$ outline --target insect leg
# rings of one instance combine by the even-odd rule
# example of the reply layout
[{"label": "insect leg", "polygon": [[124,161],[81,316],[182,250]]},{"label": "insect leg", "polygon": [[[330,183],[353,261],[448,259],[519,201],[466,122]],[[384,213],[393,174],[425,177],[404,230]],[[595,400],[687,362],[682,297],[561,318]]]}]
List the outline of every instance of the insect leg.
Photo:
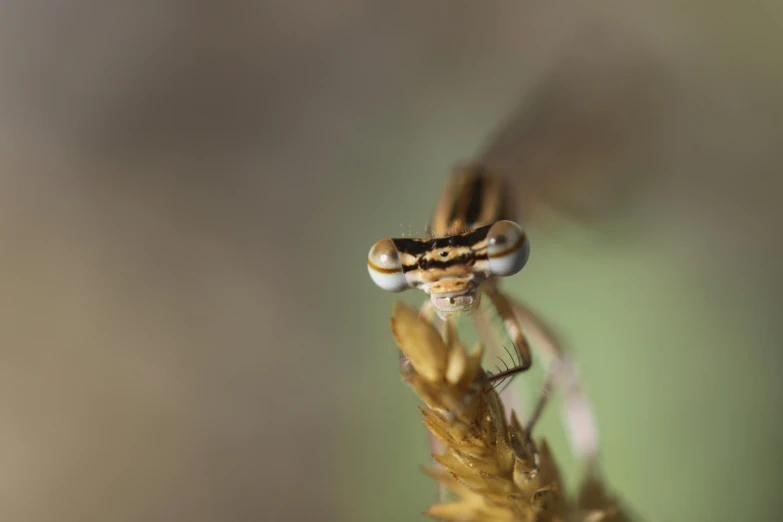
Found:
[{"label": "insect leg", "polygon": [[[489,376],[482,382],[476,382],[473,390],[465,396],[464,408],[485,382],[497,384],[529,369],[532,364],[532,359],[529,344],[516,315],[510,301],[494,287],[486,286],[483,290],[501,317],[508,333],[511,338],[518,357],[517,364]],[[449,418],[455,418],[459,411],[450,412]],[[481,325],[482,318],[478,317],[477,327]]]},{"label": "insect leg", "polygon": [[564,351],[561,343],[551,328],[534,312],[517,300],[506,297],[518,321],[533,341],[539,354],[545,358],[549,364],[546,381],[537,404],[525,427],[532,430],[554,389],[562,389],[565,394],[564,421],[573,452],[580,458],[590,462],[598,453],[598,433],[593,411],[579,376],[576,364]]},{"label": "insect leg", "polygon": [[[485,348],[485,353],[499,354],[508,353],[512,364],[516,364],[517,360],[502,343],[498,335],[498,329],[494,326],[484,310],[479,308],[474,311],[471,317],[476,327],[481,343]],[[507,411],[516,411],[519,418],[524,417],[524,407],[519,394],[506,394],[503,399]],[[499,384],[501,382],[495,381]]]},{"label": "insect leg", "polygon": [[501,317],[505,327],[514,345],[518,358],[518,364],[508,369],[493,375],[489,378],[490,382],[500,381],[525,371],[529,369],[532,364],[532,360],[529,343],[524,333],[510,300],[496,288],[488,287],[484,291]]}]

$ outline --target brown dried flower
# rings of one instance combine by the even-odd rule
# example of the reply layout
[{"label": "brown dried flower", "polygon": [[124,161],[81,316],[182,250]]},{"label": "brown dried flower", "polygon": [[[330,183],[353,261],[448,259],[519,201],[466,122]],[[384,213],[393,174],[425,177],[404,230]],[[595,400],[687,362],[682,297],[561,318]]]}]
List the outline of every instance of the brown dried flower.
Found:
[{"label": "brown dried flower", "polygon": [[623,521],[630,520],[613,506],[596,478],[591,478],[576,503],[568,501],[562,493],[557,467],[545,443],[538,449],[514,415],[507,422],[502,403],[493,386],[485,381],[486,375],[481,366],[483,350],[480,345],[471,353],[467,352],[457,337],[453,323],[447,320],[443,336],[414,310],[402,304],[396,304],[392,320],[392,330],[398,345],[410,362],[411,371],[406,380],[429,408],[421,408],[427,428],[445,447],[445,452],[432,456],[441,467],[424,468],[424,472],[435,479],[455,495],[456,500],[431,506],[425,515],[437,520],[466,522],[475,521],[574,522]]}]

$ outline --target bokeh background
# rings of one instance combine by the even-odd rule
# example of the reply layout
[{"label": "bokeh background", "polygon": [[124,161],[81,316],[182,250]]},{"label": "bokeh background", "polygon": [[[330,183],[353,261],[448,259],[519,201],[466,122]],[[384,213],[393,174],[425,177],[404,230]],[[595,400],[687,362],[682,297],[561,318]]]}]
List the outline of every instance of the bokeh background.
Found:
[{"label": "bokeh background", "polygon": [[[363,265],[370,246],[381,237],[421,233],[452,164],[482,152],[512,180],[533,240],[532,261],[506,288],[551,320],[578,361],[599,422],[604,477],[630,509],[648,521],[780,520],[781,396],[781,178],[783,5],[772,0],[737,3],[691,1],[593,2],[296,2],[230,3],[168,0],[127,2],[7,0],[0,5],[0,516],[3,521],[414,521],[433,498],[434,485],[418,471],[428,452],[414,396],[400,384],[388,321],[394,299],[373,286]],[[582,473],[566,442],[555,401],[539,432],[552,443],[573,489]],[[490,140],[503,121],[509,134]]]}]

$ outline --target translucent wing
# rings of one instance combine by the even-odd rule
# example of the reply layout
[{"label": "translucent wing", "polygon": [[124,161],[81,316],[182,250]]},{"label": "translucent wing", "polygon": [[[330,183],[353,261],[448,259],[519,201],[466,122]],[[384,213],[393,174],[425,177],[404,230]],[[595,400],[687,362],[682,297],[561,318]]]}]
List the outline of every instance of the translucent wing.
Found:
[{"label": "translucent wing", "polygon": [[510,182],[519,208],[529,217],[546,206],[580,220],[591,220],[610,216],[623,209],[644,180],[644,171],[649,168],[658,140],[667,82],[663,66],[648,47],[630,38],[611,37],[593,32],[574,41],[563,58],[523,97],[519,105],[483,146],[477,158],[479,162],[502,173]]}]

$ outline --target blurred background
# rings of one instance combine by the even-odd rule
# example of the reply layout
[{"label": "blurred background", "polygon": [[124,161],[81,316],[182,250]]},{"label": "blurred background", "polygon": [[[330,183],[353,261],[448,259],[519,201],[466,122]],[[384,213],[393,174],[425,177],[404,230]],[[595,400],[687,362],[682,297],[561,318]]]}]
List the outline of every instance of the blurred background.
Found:
[{"label": "blurred background", "polygon": [[[401,385],[388,322],[395,297],[372,286],[364,265],[369,246],[382,237],[422,233],[453,163],[479,157],[509,176],[533,244],[531,262],[504,286],[550,320],[578,361],[600,425],[603,474],[611,489],[643,520],[779,520],[783,432],[780,417],[781,320],[781,175],[783,6],[771,0],[746,3],[678,2],[363,2],[358,1],[231,3],[168,0],[127,2],[8,0],[0,5],[0,247],[0,518],[4,521],[303,521],[416,520],[433,498],[434,486],[417,468],[429,462],[426,438],[413,393]],[[541,424],[575,492],[582,472],[569,451],[555,400]]]}]

